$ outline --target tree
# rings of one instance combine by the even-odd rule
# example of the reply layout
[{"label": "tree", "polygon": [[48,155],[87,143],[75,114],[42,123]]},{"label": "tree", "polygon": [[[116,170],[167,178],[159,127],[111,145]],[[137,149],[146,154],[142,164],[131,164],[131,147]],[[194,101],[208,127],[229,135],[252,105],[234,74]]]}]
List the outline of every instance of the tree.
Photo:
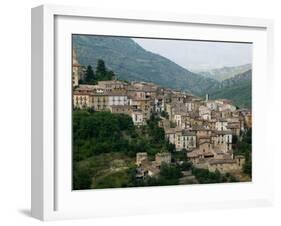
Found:
[{"label": "tree", "polygon": [[88,65],[86,70],[85,77],[85,83],[88,84],[96,84],[95,77],[94,73],[91,66],[89,65]]},{"label": "tree", "polygon": [[177,179],[181,177],[182,175],[180,168],[177,167],[173,165],[169,165],[165,163],[162,163],[160,169],[160,175],[163,177],[168,180],[171,179]]},{"label": "tree", "polygon": [[187,153],[186,149],[182,149],[181,151],[174,151],[172,155],[172,160],[175,162],[182,161],[186,161],[187,159]]},{"label": "tree", "polygon": [[190,161],[187,161],[183,162],[180,166],[181,170],[186,171],[187,171],[192,169],[192,163]]},{"label": "tree", "polygon": [[251,176],[252,174],[252,157],[250,152],[247,152],[245,158],[245,162],[243,166],[243,172],[248,175]]},{"label": "tree", "polygon": [[168,141],[166,141],[166,148],[168,152],[174,152],[176,148],[175,145],[176,144],[173,144]]},{"label": "tree", "polygon": [[74,162],[73,173],[73,189],[76,190],[86,189],[90,189],[92,180],[90,175],[89,170],[87,167],[80,167],[75,163]]},{"label": "tree", "polygon": [[193,167],[192,169],[192,173],[201,184],[214,183],[220,183],[228,181],[226,177],[217,170],[214,172],[210,172],[209,170],[205,169],[204,169]]},{"label": "tree", "polygon": [[81,110],[75,110],[73,113],[73,159],[76,161],[80,161],[87,158],[97,154],[112,152],[121,152],[126,153],[131,155],[129,156],[135,156],[135,153],[140,150],[140,146],[142,148],[146,147],[146,145],[138,145],[139,142],[136,142],[135,139],[131,139],[131,134],[137,135],[135,131],[135,127],[132,120],[130,116],[123,114],[113,114],[109,112],[93,112]]},{"label": "tree", "polygon": [[102,73],[102,74],[106,73],[106,69],[104,61],[102,59],[98,59],[97,64],[96,73]]},{"label": "tree", "polygon": [[243,134],[241,142],[238,140],[236,145],[235,146],[234,154],[237,155],[243,155],[245,158],[245,162],[243,166],[243,172],[248,175],[251,176],[252,172],[252,144],[252,133],[251,129],[249,129]]},{"label": "tree", "polygon": [[151,138],[153,143],[160,143],[164,144],[165,142],[165,133],[164,129],[158,126],[159,119],[155,114],[151,114],[151,116],[148,122],[148,126],[149,130],[148,133],[149,134]]},{"label": "tree", "polygon": [[101,59],[100,58],[97,62],[96,73],[96,78],[98,81],[111,80],[115,77],[116,77],[116,76],[113,71],[108,71],[106,67],[105,62]]},{"label": "tree", "polygon": [[162,111],[160,114],[161,116],[167,119],[169,118],[169,116],[167,112],[166,111]]},{"label": "tree", "polygon": [[114,72],[112,71],[108,71],[107,73],[106,71],[106,76],[107,80],[114,80],[112,79],[116,78],[116,76]]}]

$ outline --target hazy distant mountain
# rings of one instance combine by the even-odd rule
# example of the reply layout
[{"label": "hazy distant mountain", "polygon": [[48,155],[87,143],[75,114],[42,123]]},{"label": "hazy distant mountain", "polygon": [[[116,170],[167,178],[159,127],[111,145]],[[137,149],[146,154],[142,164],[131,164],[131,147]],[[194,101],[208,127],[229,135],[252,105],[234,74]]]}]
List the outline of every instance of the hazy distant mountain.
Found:
[{"label": "hazy distant mountain", "polygon": [[129,80],[150,81],[165,87],[188,91],[198,95],[203,95],[207,92],[205,91],[213,89],[220,84],[216,80],[199,75],[189,71],[166,58],[154,53],[147,51],[131,39],[129,38],[108,37],[100,36],[87,36],[73,35],[73,45],[76,49],[79,63],[83,65],[91,65],[95,67],[98,59],[103,59],[105,62],[107,67],[114,71],[119,79]]},{"label": "hazy distant mountain", "polygon": [[244,65],[232,67],[226,67],[204,71],[196,72],[206,77],[214,79],[218,81],[223,81],[223,80],[231,78],[238,74],[245,72],[251,69],[251,64],[246,64]]},{"label": "hazy distant mountain", "polygon": [[232,100],[236,105],[242,108],[246,107],[247,108],[251,108],[252,100],[251,102],[252,97],[251,93],[252,91],[252,70],[249,70],[245,72],[234,76],[233,78],[227,79],[221,82],[219,88],[211,91],[209,93],[211,99],[225,98],[228,99]]}]

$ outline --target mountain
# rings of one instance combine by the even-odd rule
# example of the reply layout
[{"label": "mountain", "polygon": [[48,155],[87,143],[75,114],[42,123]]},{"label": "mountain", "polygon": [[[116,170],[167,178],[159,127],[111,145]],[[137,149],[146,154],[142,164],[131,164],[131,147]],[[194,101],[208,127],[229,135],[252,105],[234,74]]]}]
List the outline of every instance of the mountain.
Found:
[{"label": "mountain", "polygon": [[226,67],[214,69],[206,71],[202,71],[198,72],[197,73],[206,77],[214,79],[218,81],[223,81],[223,80],[231,78],[238,74],[245,72],[251,69],[251,64],[245,64],[245,65],[230,67]]},{"label": "mountain", "polygon": [[147,51],[131,39],[127,38],[83,35],[73,35],[73,46],[76,50],[79,63],[83,65],[91,65],[95,67],[98,59],[103,59],[109,69],[114,71],[119,79],[131,81],[144,81],[156,83],[162,86],[190,92],[197,95],[205,95],[207,89],[208,90],[213,89],[219,85],[219,81],[196,74],[180,66],[168,59],[157,54]]},{"label": "mountain", "polygon": [[237,67],[225,67],[221,69],[216,69],[219,73],[215,72],[217,76],[221,76],[227,78],[222,81],[218,81],[214,79],[194,73],[180,66],[168,59],[159,55],[145,50],[130,38],[124,38],[99,36],[73,35],[73,46],[76,50],[79,63],[83,65],[91,65],[96,68],[97,59],[103,59],[110,70],[114,71],[119,79],[131,81],[143,81],[152,82],[161,86],[191,92],[196,95],[204,97],[206,93],[209,93],[211,99],[222,98],[226,98],[234,101],[237,106],[251,108],[251,75],[252,73],[250,64]]},{"label": "mountain", "polygon": [[247,70],[246,72],[239,74],[238,74],[231,78],[225,80],[220,83],[220,87],[216,89],[210,90],[209,95],[210,95],[210,99],[213,99],[224,98],[232,100],[235,104],[241,108],[247,108],[251,109],[252,100],[251,90],[252,92],[252,70]]}]

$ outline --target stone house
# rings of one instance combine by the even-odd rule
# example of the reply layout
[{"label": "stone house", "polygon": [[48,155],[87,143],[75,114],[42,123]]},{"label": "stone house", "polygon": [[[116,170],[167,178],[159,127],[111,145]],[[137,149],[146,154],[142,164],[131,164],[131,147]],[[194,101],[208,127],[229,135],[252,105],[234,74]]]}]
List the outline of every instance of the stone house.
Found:
[{"label": "stone house", "polygon": [[232,150],[232,136],[233,138],[232,132],[228,130],[229,131],[215,131],[212,135],[212,141],[214,145],[214,147],[218,148],[224,152],[226,153]]},{"label": "stone house", "polygon": [[92,96],[92,108],[96,111],[103,111],[108,110],[109,105],[107,104],[109,104],[108,99],[108,95],[104,93],[93,93]]},{"label": "stone house", "polygon": [[210,120],[211,118],[211,110],[207,107],[203,105],[202,104],[199,108],[199,115],[202,119],[206,120]]},{"label": "stone house", "polygon": [[131,113],[131,115],[134,125],[138,126],[145,125],[146,123],[144,116],[141,110],[133,110]]},{"label": "stone house", "polygon": [[177,127],[184,129],[190,128],[190,117],[188,113],[184,112],[177,112],[175,113],[174,113],[172,121],[173,122],[175,123]]},{"label": "stone house", "polygon": [[157,166],[161,166],[162,163],[170,164],[171,162],[171,153],[167,152],[160,152],[156,154],[155,157],[155,165]]},{"label": "stone house", "polygon": [[218,104],[218,110],[222,112],[223,111],[228,111],[232,112],[236,110],[236,106],[235,106],[231,104]]},{"label": "stone house", "polygon": [[218,119],[215,124],[215,129],[219,131],[225,131],[227,130],[228,122],[227,120],[220,118],[222,119]]},{"label": "stone house", "polygon": [[198,139],[202,137],[210,137],[212,135],[212,131],[211,129],[206,127],[207,126],[194,126],[192,127],[192,131],[194,131],[195,132]]},{"label": "stone house", "polygon": [[176,149],[179,150],[185,149],[189,151],[195,148],[196,148],[196,144],[197,140],[196,137],[196,133],[188,130],[183,130],[181,135],[180,138],[180,144],[178,147],[176,144]]},{"label": "stone house", "polygon": [[156,113],[160,113],[164,111],[165,110],[164,99],[162,96],[157,96],[154,100],[154,110]]},{"label": "stone house", "polygon": [[83,109],[87,108],[91,108],[92,106],[92,97],[93,93],[91,91],[87,90],[83,91],[84,90],[75,90],[73,93],[73,107],[76,108]]},{"label": "stone house", "polygon": [[208,100],[206,103],[206,107],[212,111],[217,111],[218,110],[218,106],[216,102],[217,101],[212,100]]},{"label": "stone house", "polygon": [[109,106],[109,109],[111,113],[120,114],[124,114],[132,116],[131,115],[131,111],[132,113],[131,106],[127,105],[111,105],[113,106]]},{"label": "stone house", "polygon": [[217,170],[222,173],[228,173],[240,171],[242,170],[244,163],[244,157],[240,156],[238,157],[240,158],[228,159],[212,159],[208,161],[208,170],[212,172],[214,172]]},{"label": "stone house", "polygon": [[107,92],[108,100],[108,106],[112,106],[116,105],[120,106],[121,105],[128,105],[129,101],[128,103],[128,97],[126,92],[124,91],[116,91],[112,92]]},{"label": "stone house", "polygon": [[196,148],[196,133],[192,131],[180,129],[181,128],[169,128],[171,129],[166,129],[165,132],[166,139],[171,143],[175,145],[176,149],[176,151],[181,151],[182,149],[191,150],[195,148]]},{"label": "stone house", "polygon": [[106,92],[123,91],[125,91],[128,85],[127,83],[117,80],[109,80],[107,81],[98,81],[98,86]]},{"label": "stone house", "polygon": [[136,165],[139,166],[140,166],[142,162],[148,160],[148,157],[146,152],[138,152],[136,155]]}]

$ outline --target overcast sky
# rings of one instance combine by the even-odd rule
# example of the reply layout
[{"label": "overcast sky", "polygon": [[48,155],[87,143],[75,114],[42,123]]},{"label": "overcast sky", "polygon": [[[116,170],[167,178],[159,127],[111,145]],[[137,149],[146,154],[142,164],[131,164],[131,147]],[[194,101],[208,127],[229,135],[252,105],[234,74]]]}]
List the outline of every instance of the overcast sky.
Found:
[{"label": "overcast sky", "polygon": [[157,53],[171,60],[185,68],[191,70],[196,71],[205,70],[224,67],[225,66],[236,66],[245,64],[252,63],[252,44],[238,43],[215,42],[199,41],[166,40],[160,39],[144,39],[134,38],[134,42],[135,41],[145,49],[152,52]]}]

